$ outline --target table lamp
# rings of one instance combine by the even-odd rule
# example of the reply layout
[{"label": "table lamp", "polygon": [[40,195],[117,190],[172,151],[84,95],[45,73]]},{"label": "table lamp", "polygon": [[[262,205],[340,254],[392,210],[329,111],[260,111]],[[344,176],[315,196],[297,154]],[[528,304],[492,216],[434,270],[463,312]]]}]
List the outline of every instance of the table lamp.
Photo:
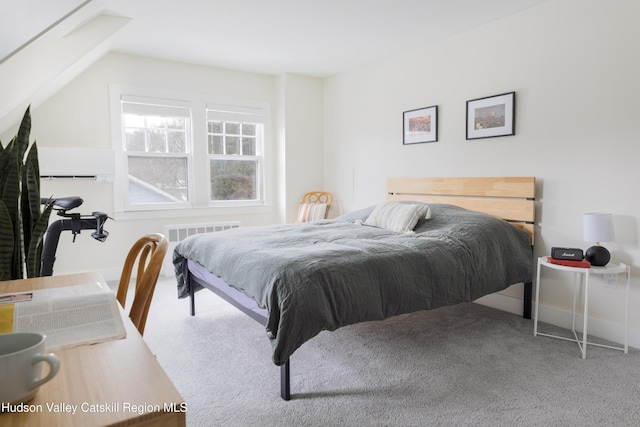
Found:
[{"label": "table lamp", "polygon": [[586,250],[585,259],[590,262],[592,266],[605,266],[610,260],[610,253],[607,249],[600,245],[601,242],[609,242],[614,240],[614,231],[613,227],[612,214],[608,213],[585,213],[583,216],[583,224],[584,240],[588,242],[595,242],[595,245]]}]

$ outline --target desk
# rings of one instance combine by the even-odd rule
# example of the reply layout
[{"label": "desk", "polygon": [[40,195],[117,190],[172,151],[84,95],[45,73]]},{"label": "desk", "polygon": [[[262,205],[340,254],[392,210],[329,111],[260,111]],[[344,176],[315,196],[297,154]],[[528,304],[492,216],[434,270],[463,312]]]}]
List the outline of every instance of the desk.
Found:
[{"label": "desk", "polygon": [[[121,310],[128,336],[123,339],[55,351],[61,362],[60,371],[52,380],[41,386],[36,395],[27,405],[36,412],[24,413],[0,413],[0,425],[16,427],[21,426],[33,427],[126,425],[186,426],[186,403],[159,364],[126,314]],[[6,293],[77,285],[105,281],[98,273],[76,274],[0,282],[0,293]]]},{"label": "desk", "polygon": [[[535,301],[534,330],[534,337],[539,335],[576,342],[581,351],[582,358],[586,360],[587,345],[599,346],[622,351],[626,354],[628,353],[628,322],[629,300],[630,276],[630,267],[622,263],[618,264],[611,263],[603,267],[593,266],[589,268],[584,268],[565,266],[548,262],[546,257],[539,257],[537,265],[536,290]],[[618,347],[588,342],[588,314],[589,292],[589,280],[591,275],[620,274],[626,274],[625,305],[625,334],[623,346]],[[575,277],[573,299],[572,322],[572,331],[574,339],[557,336],[552,334],[542,333],[538,331],[538,316],[539,298],[541,283],[541,271],[542,267],[574,273]],[[577,291],[582,283],[584,287],[583,328],[582,339],[579,339],[576,330],[576,307]],[[584,281],[583,283],[580,276],[584,276]]]}]

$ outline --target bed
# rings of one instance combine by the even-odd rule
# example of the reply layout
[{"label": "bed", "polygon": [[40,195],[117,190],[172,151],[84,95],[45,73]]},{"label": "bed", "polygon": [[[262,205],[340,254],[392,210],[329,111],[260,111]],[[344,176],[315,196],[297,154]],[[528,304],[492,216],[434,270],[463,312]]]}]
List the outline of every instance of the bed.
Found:
[{"label": "bed", "polygon": [[202,289],[211,290],[265,326],[266,334],[271,343],[273,362],[281,368],[281,398],[290,400],[290,359],[295,350],[323,330],[333,330],[354,323],[384,319],[396,315],[471,301],[518,283],[524,283],[523,316],[531,319],[531,283],[533,275],[533,243],[535,216],[535,177],[504,177],[497,178],[387,178],[387,196],[385,201],[337,218],[306,223],[240,228],[189,237],[176,246],[173,256],[179,298],[191,298],[191,315],[195,315],[195,294]]}]

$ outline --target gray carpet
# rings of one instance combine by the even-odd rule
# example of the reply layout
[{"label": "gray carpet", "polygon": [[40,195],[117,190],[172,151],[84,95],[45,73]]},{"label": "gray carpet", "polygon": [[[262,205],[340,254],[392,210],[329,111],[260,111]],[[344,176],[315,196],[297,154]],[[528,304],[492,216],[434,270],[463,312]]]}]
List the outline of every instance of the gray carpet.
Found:
[{"label": "gray carpet", "polygon": [[[148,319],[144,338],[188,404],[187,426],[363,426],[640,426],[640,351],[631,349],[629,354],[590,345],[587,360],[582,360],[576,343],[532,335],[533,322],[514,315],[472,303],[400,316],[381,322],[364,323],[321,334],[301,347],[291,358],[292,400],[286,403],[279,398],[279,368],[271,363],[270,347],[262,326],[207,291],[198,293],[196,317],[188,316],[188,300],[177,300],[174,281],[163,279],[159,284]],[[548,325],[542,325],[546,331],[564,332]]]}]

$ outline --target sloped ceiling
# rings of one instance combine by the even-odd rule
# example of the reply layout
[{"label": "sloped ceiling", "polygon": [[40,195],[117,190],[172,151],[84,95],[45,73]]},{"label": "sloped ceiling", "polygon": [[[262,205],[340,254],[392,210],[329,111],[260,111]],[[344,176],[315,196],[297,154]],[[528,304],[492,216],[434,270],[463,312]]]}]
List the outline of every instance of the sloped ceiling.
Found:
[{"label": "sloped ceiling", "polygon": [[53,2],[38,0],[4,0],[2,4],[2,12],[0,16],[0,26],[4,31],[0,30],[0,63],[5,61],[13,54],[66,19],[91,0],[58,0]]},{"label": "sloped ceiling", "polygon": [[[0,24],[0,86],[0,133],[18,121],[27,104],[36,105],[110,50],[190,63],[268,74],[294,73],[322,77],[342,72],[383,58],[490,22],[550,0],[219,0],[8,0],[3,0]],[[20,50],[7,58],[6,52],[20,46]],[[35,40],[23,45],[35,36]]]},{"label": "sloped ceiling", "polygon": [[[32,27],[30,31],[26,31],[9,43],[3,43],[3,51],[12,51],[0,61],[0,134],[17,125],[28,105],[35,107],[46,99],[82,72],[111,48],[110,39],[116,32],[129,22],[129,18],[105,15],[101,13],[103,6],[89,1],[83,3],[82,7],[70,15],[57,17],[51,13],[50,18],[55,20],[42,30]],[[1,38],[14,27],[20,26],[15,22],[0,23],[2,30]],[[28,0],[27,3],[42,2],[45,0]],[[57,12],[67,14],[66,8]]]}]

